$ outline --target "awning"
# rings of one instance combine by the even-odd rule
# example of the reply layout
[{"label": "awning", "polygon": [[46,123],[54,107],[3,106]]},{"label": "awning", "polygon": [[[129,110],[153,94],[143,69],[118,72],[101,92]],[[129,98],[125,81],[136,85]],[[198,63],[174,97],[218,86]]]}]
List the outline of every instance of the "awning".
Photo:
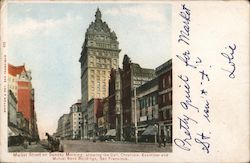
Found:
[{"label": "awning", "polygon": [[142,134],[143,135],[153,135],[157,134],[157,127],[152,126],[154,125],[149,125],[146,129]]},{"label": "awning", "polygon": [[107,130],[109,131],[105,134],[108,136],[116,136],[116,130],[114,129],[110,129],[112,130]]},{"label": "awning", "polygon": [[10,126],[8,128],[8,136],[18,136],[20,133],[18,129]]}]

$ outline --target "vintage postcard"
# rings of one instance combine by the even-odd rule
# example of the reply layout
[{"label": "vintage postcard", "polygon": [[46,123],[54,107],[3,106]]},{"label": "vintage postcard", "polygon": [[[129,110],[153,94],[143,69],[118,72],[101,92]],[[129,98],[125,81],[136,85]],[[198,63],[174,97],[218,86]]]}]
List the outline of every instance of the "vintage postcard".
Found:
[{"label": "vintage postcard", "polygon": [[1,49],[0,57],[1,73],[0,152],[0,162],[249,162],[249,123],[249,12],[249,3],[245,1],[106,1],[68,1],[2,0],[1,5]]}]

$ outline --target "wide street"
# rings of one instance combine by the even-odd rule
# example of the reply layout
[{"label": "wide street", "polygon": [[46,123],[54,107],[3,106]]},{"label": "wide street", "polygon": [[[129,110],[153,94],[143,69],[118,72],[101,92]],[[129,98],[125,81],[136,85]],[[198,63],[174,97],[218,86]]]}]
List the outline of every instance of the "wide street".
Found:
[{"label": "wide street", "polygon": [[[61,140],[61,145],[63,149],[63,152],[171,152],[172,148],[171,144],[167,144],[164,148],[163,145],[160,149],[157,143],[157,145],[153,143],[140,143],[136,144],[131,142],[99,142],[101,141],[94,142],[87,140]],[[16,146],[12,146],[8,148],[10,153],[11,152],[49,152],[47,140],[43,140],[38,143],[33,143],[25,148],[24,145]]]},{"label": "wide street", "polygon": [[49,151],[47,147],[47,142],[45,141],[40,141],[40,142],[36,144],[37,143],[32,143],[26,147],[23,145],[16,146],[12,146],[8,147],[9,152],[47,152]]},{"label": "wide street", "polygon": [[84,140],[73,140],[75,141],[69,140],[64,140],[62,141],[61,141],[63,148],[64,152],[172,152],[172,146],[169,144],[166,145],[166,147],[162,147],[160,148],[159,149],[158,144],[157,145],[153,143],[139,143],[137,144],[129,142],[95,142]]}]

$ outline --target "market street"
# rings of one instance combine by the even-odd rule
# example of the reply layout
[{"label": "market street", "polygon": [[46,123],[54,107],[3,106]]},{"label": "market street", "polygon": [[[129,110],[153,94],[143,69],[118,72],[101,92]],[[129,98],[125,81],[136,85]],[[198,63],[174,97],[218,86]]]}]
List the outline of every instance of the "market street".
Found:
[{"label": "market street", "polygon": [[157,145],[153,143],[139,143],[137,144],[129,142],[101,142],[97,141],[97,142],[77,140],[71,141],[73,140],[64,140],[61,142],[63,147],[64,152],[172,152],[172,146],[169,144],[166,145],[166,147],[161,146],[163,147],[159,148],[158,145],[157,143]]}]

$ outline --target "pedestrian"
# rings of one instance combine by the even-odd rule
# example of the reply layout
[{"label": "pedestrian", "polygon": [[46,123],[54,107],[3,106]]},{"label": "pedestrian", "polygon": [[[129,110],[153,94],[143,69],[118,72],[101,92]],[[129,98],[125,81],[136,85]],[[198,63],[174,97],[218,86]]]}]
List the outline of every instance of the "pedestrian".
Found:
[{"label": "pedestrian", "polygon": [[161,139],[163,143],[164,148],[166,145],[166,137],[163,130],[161,132]]},{"label": "pedestrian", "polygon": [[158,133],[157,135],[158,139],[159,148],[161,148],[161,144],[162,142],[161,137]]},{"label": "pedestrian", "polygon": [[24,143],[23,145],[26,150],[28,147],[28,142],[25,138]]}]

